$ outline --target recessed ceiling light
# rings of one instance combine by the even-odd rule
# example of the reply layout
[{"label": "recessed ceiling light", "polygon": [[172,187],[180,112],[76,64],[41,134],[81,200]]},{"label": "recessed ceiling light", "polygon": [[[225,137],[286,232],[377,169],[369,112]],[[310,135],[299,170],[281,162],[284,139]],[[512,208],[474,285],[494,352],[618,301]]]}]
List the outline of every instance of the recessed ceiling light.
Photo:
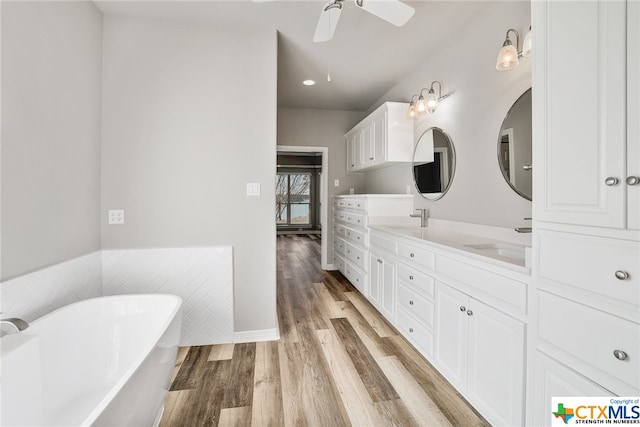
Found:
[{"label": "recessed ceiling light", "polygon": [[309,80],[305,80],[304,79],[303,84],[307,86],[312,86],[316,84],[317,83],[313,80],[307,79]]}]

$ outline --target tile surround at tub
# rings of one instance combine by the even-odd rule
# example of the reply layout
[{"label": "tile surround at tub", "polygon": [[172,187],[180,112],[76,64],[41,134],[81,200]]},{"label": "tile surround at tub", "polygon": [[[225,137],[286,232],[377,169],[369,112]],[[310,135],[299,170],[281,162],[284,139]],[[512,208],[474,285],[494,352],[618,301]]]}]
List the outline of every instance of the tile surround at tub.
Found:
[{"label": "tile surround at tub", "polygon": [[18,317],[30,322],[68,304],[102,295],[102,282],[101,255],[99,251],[89,254],[6,281],[1,283],[1,299],[0,305],[3,318],[12,317]]},{"label": "tile surround at tub", "polygon": [[167,293],[180,296],[183,300],[183,313],[181,345],[203,345],[233,342],[233,260],[231,247],[205,247],[201,248],[175,248],[120,250],[102,250],[103,295],[143,293]]}]

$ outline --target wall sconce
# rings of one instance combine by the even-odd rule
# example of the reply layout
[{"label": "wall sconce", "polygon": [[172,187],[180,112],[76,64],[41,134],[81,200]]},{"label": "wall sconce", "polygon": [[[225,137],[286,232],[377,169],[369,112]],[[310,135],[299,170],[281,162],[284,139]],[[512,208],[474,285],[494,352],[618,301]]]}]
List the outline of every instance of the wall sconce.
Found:
[{"label": "wall sconce", "polygon": [[[503,45],[499,52],[496,63],[496,69],[500,71],[509,70],[514,68],[519,65],[519,56],[528,56],[530,53],[532,48],[531,37],[531,26],[525,37],[523,44],[523,49],[519,53],[518,48],[520,44],[518,31],[514,29],[508,29],[506,35]],[[516,45],[514,46],[509,36],[510,32],[515,33],[516,37]]]},{"label": "wall sconce", "polygon": [[[423,88],[419,93],[418,101],[414,104],[413,100],[417,95],[413,95],[411,99],[407,115],[408,118],[414,118],[428,113],[433,114],[436,110],[441,100],[445,99],[448,95],[441,96],[441,83],[438,81],[433,81],[430,86],[426,98],[423,95],[424,90],[428,88]],[[438,95],[435,94],[434,86],[437,82],[438,88]]]}]

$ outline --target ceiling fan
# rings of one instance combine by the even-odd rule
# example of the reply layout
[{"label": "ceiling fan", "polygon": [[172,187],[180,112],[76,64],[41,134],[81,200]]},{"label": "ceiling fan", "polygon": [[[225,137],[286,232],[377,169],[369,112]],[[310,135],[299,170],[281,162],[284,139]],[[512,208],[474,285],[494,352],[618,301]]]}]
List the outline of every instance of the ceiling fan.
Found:
[{"label": "ceiling fan", "polygon": [[[398,0],[354,0],[356,5],[360,8],[398,27],[403,26],[413,16],[415,12],[414,8],[403,3]],[[323,6],[313,39],[314,42],[322,42],[330,40],[333,36],[342,10],[344,0],[331,0]]]}]

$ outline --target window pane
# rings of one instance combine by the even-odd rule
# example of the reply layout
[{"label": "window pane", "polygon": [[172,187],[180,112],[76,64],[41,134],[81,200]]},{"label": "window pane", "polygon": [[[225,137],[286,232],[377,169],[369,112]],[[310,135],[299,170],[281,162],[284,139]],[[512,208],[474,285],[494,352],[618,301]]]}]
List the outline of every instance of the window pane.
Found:
[{"label": "window pane", "polygon": [[276,204],[276,224],[282,224],[286,225],[288,223],[287,219],[287,205],[288,204],[285,203],[281,204]]},{"label": "window pane", "polygon": [[[311,178],[310,174],[290,174],[290,203],[310,203],[310,190]],[[292,219],[294,216],[292,213]]]},{"label": "window pane", "polygon": [[291,204],[291,224],[308,224],[310,223],[309,219],[310,205],[308,204]]}]

